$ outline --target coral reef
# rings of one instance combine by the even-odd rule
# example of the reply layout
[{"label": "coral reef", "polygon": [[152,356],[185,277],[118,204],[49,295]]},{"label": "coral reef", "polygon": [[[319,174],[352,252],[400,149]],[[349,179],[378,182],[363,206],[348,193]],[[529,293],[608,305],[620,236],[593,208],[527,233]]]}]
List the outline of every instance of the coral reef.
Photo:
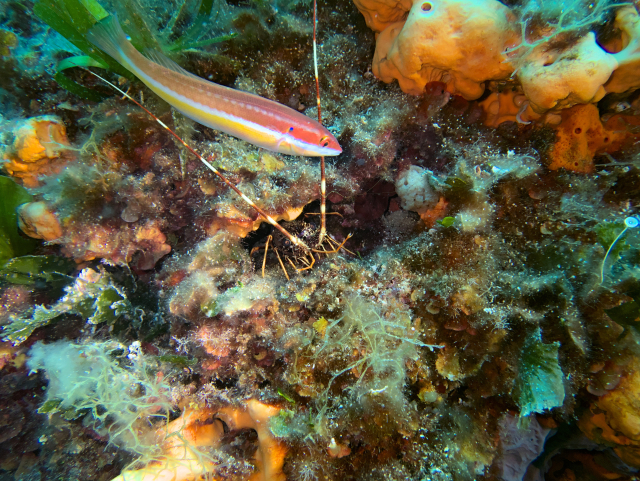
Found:
[{"label": "coral reef", "polygon": [[[310,2],[153,1],[41,0],[0,5],[0,79],[2,172],[0,183],[0,479],[186,480],[190,479],[283,480],[634,480],[640,467],[639,399],[640,239],[639,223],[640,131],[638,5],[605,1],[356,0],[318,4],[315,38]],[[171,108],[87,41],[86,32],[113,11],[137,48],[156,48],[193,75],[268,98],[317,119],[337,138],[343,154],[325,160],[326,207],[322,203],[319,159],[273,153],[193,122]],[[242,193],[220,180],[185,144],[189,146]],[[84,68],[90,68],[127,94],[123,96]],[[272,226],[251,203],[288,233]]]}]

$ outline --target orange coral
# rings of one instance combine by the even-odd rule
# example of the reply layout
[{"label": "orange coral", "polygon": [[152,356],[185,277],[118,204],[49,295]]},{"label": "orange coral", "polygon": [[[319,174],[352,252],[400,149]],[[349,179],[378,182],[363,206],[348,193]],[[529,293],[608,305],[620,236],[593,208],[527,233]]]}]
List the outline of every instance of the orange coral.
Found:
[{"label": "orange coral", "polygon": [[[635,5],[624,5],[616,13],[615,26],[621,37],[610,41],[606,51],[598,43],[594,32],[589,32],[563,46],[558,40],[564,32],[549,29],[534,39],[534,46],[528,49],[520,36],[516,11],[495,0],[468,1],[462,0],[353,0],[357,7],[364,16],[368,26],[377,32],[376,49],[372,64],[372,72],[385,83],[397,79],[403,92],[421,95],[427,82],[438,81],[446,83],[448,91],[470,100],[480,98],[489,82],[504,80],[515,71],[526,99],[521,104],[533,116],[568,108],[577,105],[597,102],[610,92],[623,93],[640,88],[640,16]],[[494,110],[488,124],[497,125],[506,114],[514,115],[518,112],[500,112],[501,105],[490,106],[491,100],[485,108]]]},{"label": "orange coral", "polygon": [[227,414],[227,421],[232,429],[252,428],[257,432],[259,446],[255,461],[259,470],[251,476],[250,481],[285,481],[286,477],[282,471],[284,460],[288,450],[285,444],[274,437],[269,428],[269,419],[279,413],[281,408],[269,405],[254,399],[245,402],[244,409],[228,407],[219,412]]},{"label": "orange coral", "polygon": [[26,187],[39,187],[39,177],[54,174],[60,171],[65,163],[75,158],[75,154],[67,148],[69,144],[66,133],[66,128],[60,119],[54,116],[41,116],[22,121],[14,130],[15,141],[3,154],[4,170],[11,176],[21,180]]},{"label": "orange coral", "polygon": [[551,109],[565,109],[577,104],[584,104],[599,101],[606,93],[603,86],[617,66],[616,60],[598,45],[594,33],[590,32],[565,49],[552,49],[547,42],[540,44],[529,53],[516,74],[533,110],[541,114]]},{"label": "orange coral", "polygon": [[354,0],[355,5],[365,18],[367,26],[376,32],[380,32],[390,25],[396,22],[401,21],[406,18],[406,12],[410,10],[413,2],[409,0]]},{"label": "orange coral", "polygon": [[622,32],[621,39],[615,49],[617,53],[612,55],[620,65],[613,73],[603,87],[607,93],[613,92],[618,93],[630,92],[640,88],[640,16],[635,6],[631,5],[624,5],[616,12],[615,27]]}]

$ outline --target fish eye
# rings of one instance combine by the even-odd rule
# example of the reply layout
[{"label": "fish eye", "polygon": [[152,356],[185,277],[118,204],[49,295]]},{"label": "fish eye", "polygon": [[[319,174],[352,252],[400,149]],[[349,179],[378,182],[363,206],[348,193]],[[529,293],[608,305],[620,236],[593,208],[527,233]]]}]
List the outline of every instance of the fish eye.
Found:
[{"label": "fish eye", "polygon": [[325,136],[320,139],[320,143],[322,147],[327,147],[329,143],[329,140],[327,136]]}]

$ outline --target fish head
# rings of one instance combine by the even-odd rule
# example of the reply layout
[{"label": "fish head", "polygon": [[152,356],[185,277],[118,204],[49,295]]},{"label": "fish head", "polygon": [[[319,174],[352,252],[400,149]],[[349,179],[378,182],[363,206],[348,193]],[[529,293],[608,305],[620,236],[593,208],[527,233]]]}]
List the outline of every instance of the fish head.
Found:
[{"label": "fish head", "polygon": [[304,129],[292,130],[281,138],[277,146],[277,151],[284,154],[300,156],[336,156],[343,152],[337,140],[325,127],[320,129],[313,128],[308,130]]},{"label": "fish head", "polygon": [[318,146],[322,149],[323,153],[319,155],[332,156],[336,156],[342,153],[342,149],[339,144],[336,138],[327,130],[326,135],[322,136],[318,142]]}]

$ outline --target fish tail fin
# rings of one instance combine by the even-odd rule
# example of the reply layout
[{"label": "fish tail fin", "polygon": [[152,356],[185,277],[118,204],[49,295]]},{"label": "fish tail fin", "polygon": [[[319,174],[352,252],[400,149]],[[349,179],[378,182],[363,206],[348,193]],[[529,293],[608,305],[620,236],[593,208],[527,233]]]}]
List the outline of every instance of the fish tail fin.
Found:
[{"label": "fish tail fin", "polygon": [[116,15],[112,14],[99,22],[87,32],[86,37],[89,41],[112,57],[117,61],[127,68],[126,56],[125,52],[130,44],[126,34],[122,29]]}]

